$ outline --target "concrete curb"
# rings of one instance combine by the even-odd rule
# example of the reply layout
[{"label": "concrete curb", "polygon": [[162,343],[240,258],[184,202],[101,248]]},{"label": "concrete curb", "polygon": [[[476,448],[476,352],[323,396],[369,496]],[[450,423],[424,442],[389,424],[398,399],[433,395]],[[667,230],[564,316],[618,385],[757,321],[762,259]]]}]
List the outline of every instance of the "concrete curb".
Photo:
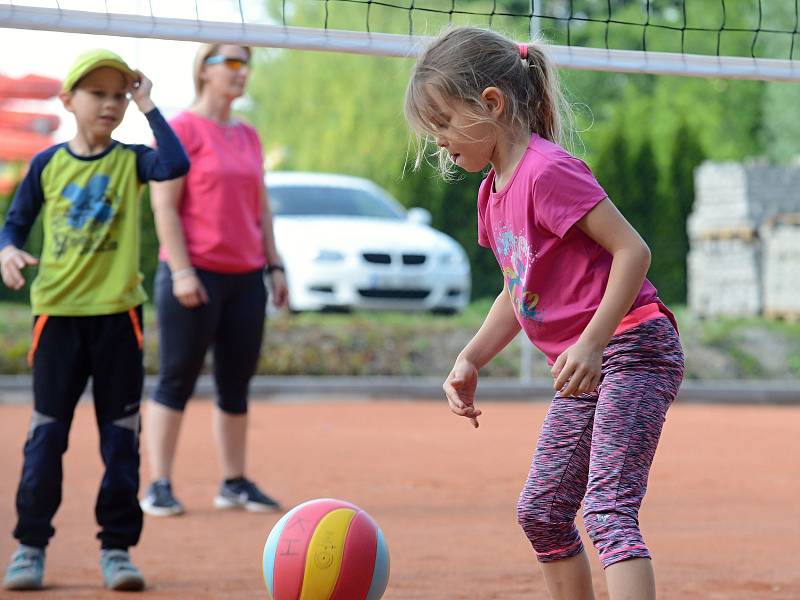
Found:
[{"label": "concrete curb", "polygon": [[[258,376],[251,382],[251,393],[266,400],[295,401],[335,400],[339,397],[369,399],[411,399],[426,400],[443,398],[441,378],[392,376],[382,377],[365,376],[358,377],[289,376],[285,377]],[[733,381],[684,381],[678,398],[679,402],[698,403],[800,405],[800,383],[791,381],[766,381],[737,380]],[[549,400],[552,395],[552,382],[548,379],[534,379],[528,382],[507,378],[483,378],[478,385],[481,398],[496,400]],[[28,403],[31,396],[31,377],[27,375],[0,375],[0,404]],[[214,390],[212,377],[204,374],[197,383],[196,396],[212,397]],[[148,375],[145,384],[145,396],[153,391],[156,378]]]}]

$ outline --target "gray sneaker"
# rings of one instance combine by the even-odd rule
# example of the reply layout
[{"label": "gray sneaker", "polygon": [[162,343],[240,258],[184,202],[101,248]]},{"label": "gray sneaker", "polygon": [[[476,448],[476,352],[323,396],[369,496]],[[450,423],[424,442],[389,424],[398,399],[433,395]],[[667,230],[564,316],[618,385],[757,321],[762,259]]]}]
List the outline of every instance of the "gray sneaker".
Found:
[{"label": "gray sneaker", "polygon": [[18,548],[13,554],[5,575],[3,585],[6,590],[38,590],[43,588],[43,582],[45,553],[44,548],[33,547],[20,544]]},{"label": "gray sneaker", "polygon": [[170,481],[166,479],[160,479],[152,482],[149,487],[144,497],[140,502],[140,506],[143,512],[149,515],[160,517],[178,515],[184,513],[184,509],[181,503],[177,500],[173,494]]},{"label": "gray sneaker", "polygon": [[264,493],[251,481],[243,477],[234,481],[222,483],[219,492],[214,501],[215,507],[221,509],[243,508],[252,512],[282,511],[282,508],[278,502]]},{"label": "gray sneaker", "polygon": [[145,585],[143,577],[139,571],[131,561],[128,551],[119,549],[113,549],[109,550],[101,550],[100,564],[105,585],[110,589],[120,591],[140,591],[144,589]]}]

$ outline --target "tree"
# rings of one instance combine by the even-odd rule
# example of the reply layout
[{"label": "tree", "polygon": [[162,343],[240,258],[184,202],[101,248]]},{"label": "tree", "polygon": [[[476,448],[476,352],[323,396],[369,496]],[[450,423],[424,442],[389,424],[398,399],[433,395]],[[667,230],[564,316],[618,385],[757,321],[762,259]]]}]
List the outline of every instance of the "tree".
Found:
[{"label": "tree", "polygon": [[652,242],[655,234],[655,220],[660,208],[659,187],[659,174],[655,160],[652,142],[648,135],[643,141],[634,155],[630,160],[629,186],[620,201],[621,211],[627,216],[634,227],[646,241]]},{"label": "tree", "polygon": [[667,302],[685,302],[687,297],[687,265],[686,261],[689,249],[689,243],[686,224],[694,202],[694,171],[706,157],[692,129],[682,120],[672,142],[669,173],[662,187],[661,197],[663,209],[657,222],[655,238],[657,243],[653,253],[653,279],[659,290],[660,296]]}]

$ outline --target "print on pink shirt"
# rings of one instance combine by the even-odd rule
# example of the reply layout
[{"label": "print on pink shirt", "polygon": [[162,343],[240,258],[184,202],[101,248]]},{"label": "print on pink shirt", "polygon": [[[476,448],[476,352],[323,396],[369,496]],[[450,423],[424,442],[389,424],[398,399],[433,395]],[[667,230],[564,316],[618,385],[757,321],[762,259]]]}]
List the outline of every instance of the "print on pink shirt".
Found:
[{"label": "print on pink shirt", "polygon": [[496,242],[502,270],[512,302],[518,315],[523,318],[535,321],[542,321],[541,309],[537,309],[540,294],[525,289],[525,284],[528,268],[536,259],[536,252],[531,250],[524,231],[516,236],[509,225],[505,229],[501,227],[495,232]]}]

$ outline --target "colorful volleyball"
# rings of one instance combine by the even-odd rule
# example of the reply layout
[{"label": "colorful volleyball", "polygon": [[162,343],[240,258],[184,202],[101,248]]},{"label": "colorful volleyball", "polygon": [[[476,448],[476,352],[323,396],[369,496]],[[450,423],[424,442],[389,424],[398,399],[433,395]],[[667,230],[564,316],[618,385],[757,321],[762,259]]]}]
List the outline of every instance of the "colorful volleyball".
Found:
[{"label": "colorful volleyball", "polygon": [[282,517],[276,524],[268,536],[263,553],[263,573],[269,596],[273,600],[379,600],[386,589],[389,573],[389,558],[382,532],[376,523],[365,511],[350,503],[334,499],[317,499],[300,504]]}]

